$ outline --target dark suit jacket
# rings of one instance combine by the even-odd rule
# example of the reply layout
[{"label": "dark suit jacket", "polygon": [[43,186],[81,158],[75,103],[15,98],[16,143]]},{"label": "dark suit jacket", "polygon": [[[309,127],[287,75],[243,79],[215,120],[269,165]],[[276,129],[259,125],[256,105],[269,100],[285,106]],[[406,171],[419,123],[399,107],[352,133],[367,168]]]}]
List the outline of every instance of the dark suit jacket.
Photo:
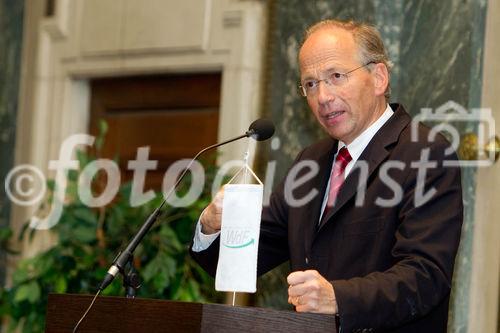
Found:
[{"label": "dark suit jacket", "polygon": [[[323,140],[303,150],[293,164],[306,160],[316,161],[319,166],[319,173],[301,185],[290,190],[283,181],[271,195],[270,206],[263,209],[258,259],[258,274],[262,274],[289,259],[292,271],[315,269],[333,284],[339,310],[341,332],[446,332],[449,296],[455,256],[459,243],[463,214],[460,169],[455,167],[443,167],[443,160],[457,159],[455,155],[448,156],[444,153],[449,144],[441,135],[431,142],[427,141],[429,129],[421,125],[417,126],[418,138],[414,143],[411,138],[411,119],[401,105],[393,104],[395,113],[373,138],[352,169],[338,195],[336,204],[318,226],[321,206],[338,141],[331,139]],[[217,240],[206,251],[191,254],[210,274],[215,274],[219,245]],[[426,202],[416,204],[417,179],[420,175],[425,192],[434,189],[436,193]],[[294,208],[287,204],[286,196],[303,197],[311,192],[316,196],[304,206]],[[425,154],[435,167],[426,169],[425,175],[418,169],[416,164]],[[402,198],[389,207],[382,207],[377,200],[394,198],[396,192]],[[368,176],[365,183],[360,180],[362,160],[368,162]],[[364,203],[356,206],[356,197],[364,192]],[[389,161],[394,164],[386,171],[383,166]],[[303,167],[299,175],[310,171]],[[398,193],[397,184],[402,191]]]}]

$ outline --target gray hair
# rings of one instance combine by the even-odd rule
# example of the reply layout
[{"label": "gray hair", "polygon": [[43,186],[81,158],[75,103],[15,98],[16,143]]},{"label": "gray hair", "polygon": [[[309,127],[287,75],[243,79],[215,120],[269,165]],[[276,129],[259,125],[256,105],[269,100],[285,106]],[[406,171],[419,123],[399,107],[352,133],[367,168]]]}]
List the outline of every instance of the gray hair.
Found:
[{"label": "gray hair", "polygon": [[[372,25],[351,20],[349,21],[344,21],[332,19],[326,19],[328,20],[323,20],[309,27],[305,32],[302,44],[315,32],[319,30],[331,28],[338,28],[343,29],[352,33],[355,42],[358,47],[358,54],[359,60],[363,65],[371,62],[378,63],[382,63],[386,66],[390,77],[390,69],[392,68],[392,64],[389,58],[380,34],[377,28]],[[389,101],[390,95],[390,82],[384,94],[387,101]]]}]

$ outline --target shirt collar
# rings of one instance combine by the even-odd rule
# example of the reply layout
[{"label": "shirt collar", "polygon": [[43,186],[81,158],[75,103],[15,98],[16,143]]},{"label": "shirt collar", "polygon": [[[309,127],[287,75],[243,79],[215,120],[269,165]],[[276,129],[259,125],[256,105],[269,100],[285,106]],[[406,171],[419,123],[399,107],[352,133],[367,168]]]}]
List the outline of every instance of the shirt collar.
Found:
[{"label": "shirt collar", "polygon": [[[383,114],[372,124],[347,146],[349,152],[352,158],[351,165],[358,159],[373,137],[388,120],[392,116],[394,112],[388,104]],[[345,143],[339,140],[337,152],[343,147],[346,147]]]}]

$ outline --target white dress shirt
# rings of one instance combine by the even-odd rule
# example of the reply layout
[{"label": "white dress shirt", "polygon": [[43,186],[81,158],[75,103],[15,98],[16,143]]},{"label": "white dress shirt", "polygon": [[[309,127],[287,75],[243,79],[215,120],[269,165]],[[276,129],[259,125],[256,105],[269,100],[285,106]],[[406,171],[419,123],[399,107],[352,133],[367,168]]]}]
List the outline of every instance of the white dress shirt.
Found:
[{"label": "white dress shirt", "polygon": [[[340,149],[346,147],[350,155],[352,159],[347,165],[345,169],[344,175],[344,179],[348,176],[354,165],[370,142],[373,137],[388,120],[394,113],[388,104],[383,114],[372,124],[363,132],[347,146],[345,143],[339,140],[338,148],[333,161],[331,168],[333,168],[333,163],[335,163],[336,158]],[[331,174],[330,172],[330,176],[325,194],[322,205],[321,210],[319,221],[321,221],[322,216],[326,205],[328,200],[328,196],[330,187]]]},{"label": "white dress shirt", "polygon": [[[372,138],[389,119],[393,114],[394,112],[388,104],[383,114],[361,134],[347,146],[344,142],[340,141],[333,162],[334,163],[339,150],[343,147],[347,147],[352,159],[347,165],[343,176],[346,177],[352,169],[355,163],[359,158],[364,150],[368,145]],[[200,252],[208,248],[218,236],[220,232],[208,235],[202,233],[200,220],[198,221],[193,241],[193,252]],[[330,184],[330,180],[329,178],[323,201],[319,221],[321,221],[322,215],[327,202]],[[203,211],[199,218],[203,215],[204,211]]]}]

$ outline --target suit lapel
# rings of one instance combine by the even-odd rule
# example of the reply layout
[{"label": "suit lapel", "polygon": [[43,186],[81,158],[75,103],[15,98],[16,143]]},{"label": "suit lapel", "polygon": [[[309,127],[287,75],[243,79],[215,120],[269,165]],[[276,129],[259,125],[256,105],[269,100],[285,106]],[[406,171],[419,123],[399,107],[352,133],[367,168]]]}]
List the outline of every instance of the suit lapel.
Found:
[{"label": "suit lapel", "polygon": [[311,245],[318,226],[322,203],[327,184],[330,174],[334,156],[337,150],[338,144],[338,140],[332,140],[332,145],[327,149],[324,152],[317,160],[319,167],[318,177],[315,177],[311,184],[311,189],[317,189],[319,192],[316,199],[309,202],[302,211],[305,215],[303,219],[302,218],[304,228],[305,244],[306,254]]},{"label": "suit lapel", "polygon": [[407,125],[411,119],[402,106],[398,104],[390,105],[395,111],[393,115],[375,135],[361,155],[350,172],[338,194],[335,205],[330,209],[326,217],[322,219],[318,232],[345,204],[349,200],[357,193],[358,189],[363,187],[363,182],[360,182],[360,177],[361,170],[359,166],[362,163],[368,163],[368,174],[366,179],[361,179],[367,181],[378,168],[381,163],[386,160],[391,150],[386,148],[397,141],[401,132]]}]

